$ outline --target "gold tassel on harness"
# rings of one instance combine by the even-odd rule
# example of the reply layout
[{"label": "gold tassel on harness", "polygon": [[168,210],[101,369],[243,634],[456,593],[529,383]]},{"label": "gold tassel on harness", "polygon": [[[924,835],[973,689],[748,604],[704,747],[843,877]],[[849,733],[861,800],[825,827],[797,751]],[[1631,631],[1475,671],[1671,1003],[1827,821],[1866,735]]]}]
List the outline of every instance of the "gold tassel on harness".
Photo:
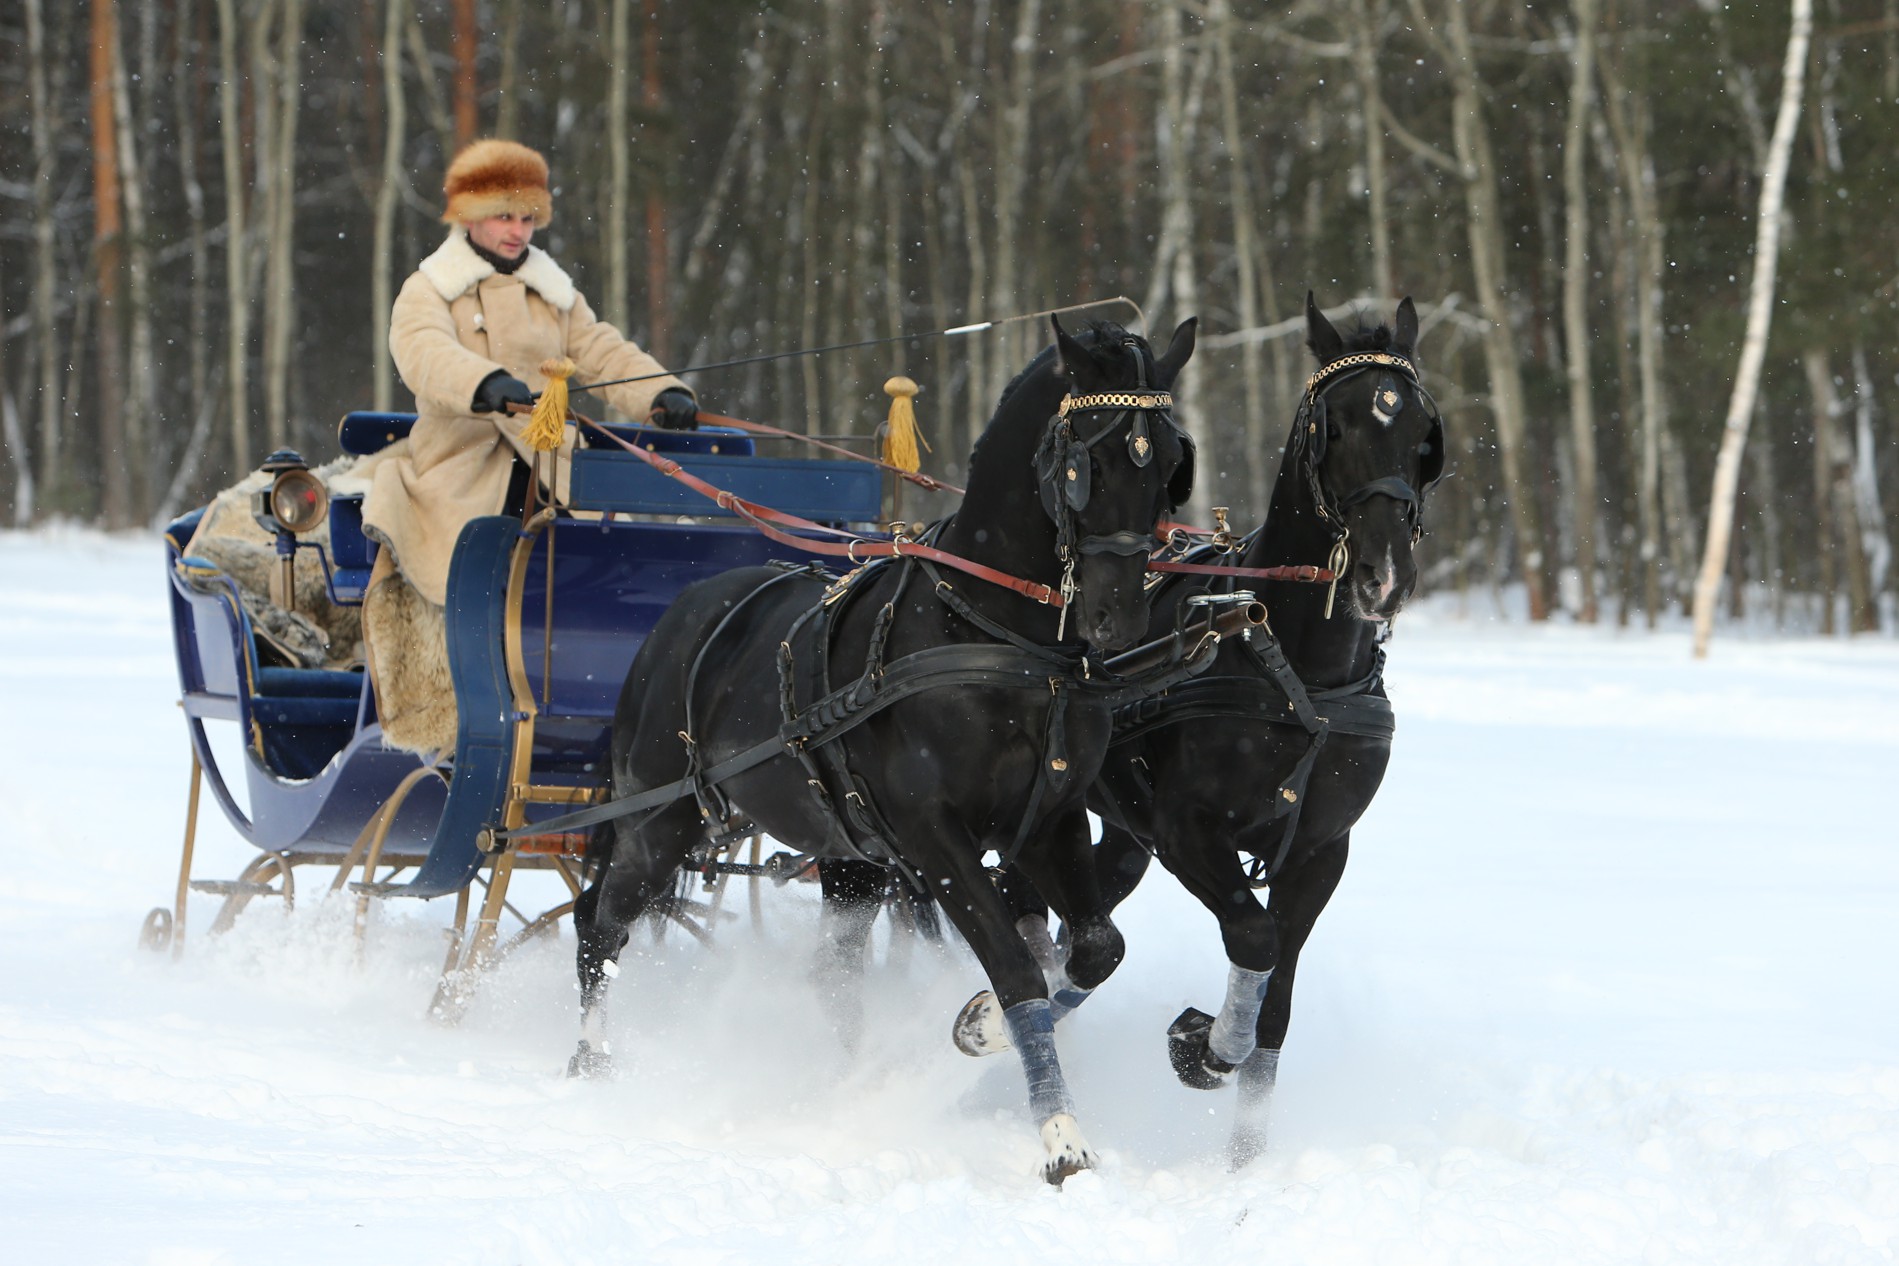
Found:
[{"label": "gold tassel on harness", "polygon": [[568,379],[578,370],[575,362],[567,358],[552,358],[542,362],[540,370],[547,381],[534,407],[530,421],[522,434],[522,441],[536,451],[545,452],[558,448],[562,441],[568,408]]},{"label": "gold tassel on harness", "polygon": [[885,381],[884,390],[892,397],[882,450],[882,461],[908,472],[917,472],[920,468],[919,443],[924,451],[933,451],[921,437],[916,424],[913,399],[919,390],[918,384],[908,377],[896,376]]}]

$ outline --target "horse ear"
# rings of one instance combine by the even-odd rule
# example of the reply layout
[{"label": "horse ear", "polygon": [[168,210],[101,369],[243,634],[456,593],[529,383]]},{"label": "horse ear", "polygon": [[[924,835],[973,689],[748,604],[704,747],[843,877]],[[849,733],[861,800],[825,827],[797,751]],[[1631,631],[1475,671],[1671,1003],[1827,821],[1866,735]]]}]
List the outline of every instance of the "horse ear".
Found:
[{"label": "horse ear", "polygon": [[1051,315],[1050,320],[1056,339],[1059,361],[1058,370],[1071,377],[1079,368],[1087,363],[1087,355],[1081,345],[1066,332],[1056,316]]},{"label": "horse ear", "polygon": [[1393,337],[1394,347],[1408,356],[1415,352],[1419,333],[1419,325],[1416,310],[1411,297],[1405,296],[1398,306]]},{"label": "horse ear", "polygon": [[1335,328],[1323,314],[1316,304],[1313,292],[1309,290],[1307,300],[1308,346],[1322,367],[1343,354],[1343,340]]},{"label": "horse ear", "polygon": [[1158,376],[1162,382],[1171,384],[1193,354],[1196,339],[1197,317],[1189,317],[1178,326],[1167,349],[1157,362]]}]

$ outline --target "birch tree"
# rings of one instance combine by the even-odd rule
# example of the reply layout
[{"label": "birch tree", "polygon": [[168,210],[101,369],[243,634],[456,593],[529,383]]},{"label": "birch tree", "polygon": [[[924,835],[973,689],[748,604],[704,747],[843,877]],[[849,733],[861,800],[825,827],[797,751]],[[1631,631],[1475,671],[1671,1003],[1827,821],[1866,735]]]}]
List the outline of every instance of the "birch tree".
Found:
[{"label": "birch tree", "polygon": [[1570,100],[1564,148],[1563,180],[1565,204],[1563,294],[1564,331],[1574,469],[1574,491],[1571,499],[1582,606],[1579,615],[1583,623],[1595,623],[1598,618],[1596,525],[1598,517],[1597,461],[1588,315],[1591,225],[1589,192],[1586,180],[1586,152],[1594,74],[1597,16],[1595,0],[1574,0],[1575,29]]},{"label": "birch tree", "polygon": [[1710,497],[1706,545],[1694,590],[1693,617],[1695,658],[1706,658],[1712,636],[1716,602],[1729,551],[1741,460],[1754,407],[1771,324],[1785,182],[1801,107],[1812,22],[1812,0],[1792,0],[1790,29],[1782,72],[1780,102],[1762,180],[1745,337],[1723,428]]}]

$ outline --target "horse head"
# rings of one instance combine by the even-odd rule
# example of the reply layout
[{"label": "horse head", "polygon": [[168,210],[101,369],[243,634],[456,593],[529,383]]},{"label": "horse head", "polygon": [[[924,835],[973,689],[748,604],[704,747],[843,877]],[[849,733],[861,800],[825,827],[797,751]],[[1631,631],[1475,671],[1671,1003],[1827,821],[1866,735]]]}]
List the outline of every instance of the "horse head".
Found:
[{"label": "horse head", "polygon": [[1059,370],[1067,389],[1046,429],[1034,463],[1043,508],[1055,526],[1069,625],[1096,648],[1111,652],[1132,645],[1145,634],[1151,609],[1146,564],[1160,543],[1155,533],[1160,521],[1190,497],[1194,476],[1194,443],[1174,421],[1171,387],[1193,351],[1197,319],[1189,318],[1178,327],[1166,351],[1156,358],[1145,340],[1103,322],[1072,336],[1052,316]]},{"label": "horse head", "polygon": [[1399,303],[1394,324],[1340,335],[1307,294],[1308,344],[1318,363],[1302,401],[1289,452],[1300,464],[1311,499],[1335,537],[1330,567],[1339,574],[1348,614],[1377,623],[1394,617],[1414,589],[1417,575],[1413,549],[1421,535],[1425,496],[1445,472],[1445,437],[1437,406],[1420,382],[1415,352],[1419,328],[1415,307],[1408,296]]}]

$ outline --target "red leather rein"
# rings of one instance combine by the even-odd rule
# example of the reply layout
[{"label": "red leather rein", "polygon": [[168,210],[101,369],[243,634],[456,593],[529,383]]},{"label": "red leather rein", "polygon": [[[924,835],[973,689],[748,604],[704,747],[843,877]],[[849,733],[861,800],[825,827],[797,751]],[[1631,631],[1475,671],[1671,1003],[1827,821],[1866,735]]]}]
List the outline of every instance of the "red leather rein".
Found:
[{"label": "red leather rein", "polygon": [[[899,538],[883,540],[859,536],[745,500],[687,471],[681,464],[635,445],[576,411],[574,418],[663,474],[681,482],[743,520],[770,539],[811,553],[846,558],[855,565],[880,557],[920,557],[1019,593],[1045,606],[1060,608],[1064,602],[1058,590],[1038,582],[1025,580],[922,543]],[[1305,565],[1250,568],[1149,559],[1148,571],[1309,583],[1330,583],[1335,577],[1329,569]],[[756,434],[799,440],[855,460],[870,462],[925,488],[963,494],[964,489],[798,433],[701,411],[699,417],[707,422]],[[844,543],[814,539],[782,529],[846,539]],[[1166,522],[1160,526],[1170,530],[1183,526]]]}]

